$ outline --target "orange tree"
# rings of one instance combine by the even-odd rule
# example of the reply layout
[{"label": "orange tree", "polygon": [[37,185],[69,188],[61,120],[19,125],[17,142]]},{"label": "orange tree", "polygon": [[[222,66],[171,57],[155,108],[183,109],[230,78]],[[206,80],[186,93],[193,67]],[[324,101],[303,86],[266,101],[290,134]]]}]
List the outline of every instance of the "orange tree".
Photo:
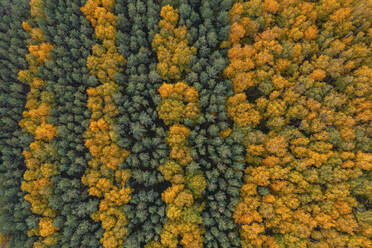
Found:
[{"label": "orange tree", "polygon": [[[230,62],[223,73],[233,82],[234,95],[227,100],[226,104],[229,116],[236,124],[236,132],[243,134],[242,142],[246,147],[245,183],[241,189],[241,199],[235,210],[234,219],[241,227],[242,247],[326,247],[336,245],[342,247],[371,247],[371,224],[368,220],[371,185],[366,179],[371,171],[371,156],[369,152],[368,125],[370,121],[368,106],[372,103],[369,97],[371,72],[371,56],[370,52],[371,26],[367,16],[371,14],[371,4],[367,1],[321,1],[317,3],[302,1],[284,1],[267,0],[259,1],[236,2],[229,13],[231,27],[229,39],[221,45],[229,48],[228,55]],[[364,186],[365,192],[359,191]]]}]

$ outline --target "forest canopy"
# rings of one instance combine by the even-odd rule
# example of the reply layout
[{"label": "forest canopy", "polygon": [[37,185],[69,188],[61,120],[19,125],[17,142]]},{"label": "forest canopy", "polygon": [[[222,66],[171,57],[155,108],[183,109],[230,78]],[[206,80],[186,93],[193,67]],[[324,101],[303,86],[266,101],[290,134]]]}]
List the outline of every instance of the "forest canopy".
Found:
[{"label": "forest canopy", "polygon": [[17,248],[244,248],[372,248],[372,0],[65,0],[1,0],[0,8],[0,247]]}]

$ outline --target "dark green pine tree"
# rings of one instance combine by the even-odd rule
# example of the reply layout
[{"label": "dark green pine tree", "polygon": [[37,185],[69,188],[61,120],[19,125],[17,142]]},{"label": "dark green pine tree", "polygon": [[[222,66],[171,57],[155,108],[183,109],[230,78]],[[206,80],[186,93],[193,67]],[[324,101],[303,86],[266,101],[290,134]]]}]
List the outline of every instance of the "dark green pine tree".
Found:
[{"label": "dark green pine tree", "polygon": [[39,69],[41,76],[46,82],[47,90],[53,92],[55,101],[54,106],[50,112],[49,122],[56,126],[58,136],[54,139],[59,159],[58,164],[59,174],[52,178],[55,188],[53,195],[50,200],[51,207],[57,210],[59,214],[55,219],[54,224],[60,228],[61,239],[56,247],[101,247],[100,241],[103,231],[99,222],[95,222],[91,219],[90,215],[98,210],[99,199],[89,196],[86,186],[82,184],[81,179],[88,167],[88,162],[91,158],[89,151],[85,146],[83,134],[88,127],[91,114],[87,107],[87,98],[86,89],[91,86],[98,86],[98,81],[89,72],[86,66],[86,61],[91,52],[92,46],[95,42],[94,30],[89,22],[80,10],[86,1],[72,0],[62,1],[44,0],[44,9],[46,16],[45,20],[39,20],[39,24],[48,42],[55,45],[51,53],[52,60],[48,61]]},{"label": "dark green pine tree", "polygon": [[239,201],[239,190],[242,185],[242,179],[244,166],[241,162],[244,158],[244,148],[240,143],[239,137],[232,135],[225,139],[221,137],[220,133],[233,125],[227,115],[225,105],[227,97],[232,96],[232,82],[223,78],[222,71],[228,63],[226,49],[220,49],[221,42],[227,39],[230,28],[228,21],[228,12],[233,2],[229,0],[218,0],[214,1],[202,0],[179,0],[178,5],[180,17],[179,25],[187,25],[189,45],[197,48],[197,54],[191,58],[190,65],[192,71],[186,75],[186,81],[198,90],[201,104],[201,116],[198,120],[198,124],[192,128],[189,140],[192,150],[193,159],[203,171],[207,182],[207,186],[203,198],[206,204],[203,215],[206,232],[204,236],[204,247],[211,248],[227,248],[240,247],[240,241],[238,229],[234,222],[233,216],[235,204]]},{"label": "dark green pine tree", "polygon": [[26,233],[28,229],[36,224],[36,220],[31,214],[30,205],[24,198],[24,192],[22,192],[20,187],[24,172],[26,169],[22,152],[32,141],[32,137],[22,131],[18,124],[22,117],[29,87],[21,82],[17,80],[18,71],[27,69],[28,65],[25,57],[28,52],[26,42],[28,35],[22,28],[22,21],[27,20],[30,14],[29,4],[28,1],[19,0],[15,1],[5,0],[0,2],[0,117],[0,222],[0,233],[9,235],[11,239],[8,247],[21,248],[32,247],[32,239],[28,239]]},{"label": "dark green pine tree", "polygon": [[129,204],[126,206],[128,215],[129,223],[128,227],[129,231],[125,247],[132,248],[143,247],[147,243],[153,240],[159,240],[163,224],[165,220],[165,204],[161,198],[161,193],[170,185],[163,178],[158,168],[170,154],[165,140],[166,128],[157,115],[156,106],[160,101],[160,97],[157,91],[161,84],[161,78],[156,72],[156,55],[152,50],[151,44],[154,34],[158,32],[160,6],[151,0],[117,0],[115,12],[118,17],[118,30],[116,43],[119,51],[127,60],[125,72],[116,75],[115,79],[120,85],[120,91],[114,98],[120,112],[117,124],[114,128],[120,135],[119,145],[130,151],[130,155],[120,167],[128,169],[133,173],[129,181],[129,185],[133,190]]}]

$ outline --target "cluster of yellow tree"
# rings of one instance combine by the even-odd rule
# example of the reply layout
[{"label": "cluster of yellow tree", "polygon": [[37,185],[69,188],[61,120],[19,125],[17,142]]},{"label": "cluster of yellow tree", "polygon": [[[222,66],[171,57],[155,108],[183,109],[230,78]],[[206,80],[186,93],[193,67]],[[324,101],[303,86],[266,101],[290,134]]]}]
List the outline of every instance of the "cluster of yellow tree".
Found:
[{"label": "cluster of yellow tree", "polygon": [[200,116],[198,91],[194,88],[182,81],[184,73],[190,70],[189,67],[190,56],[196,52],[195,48],[189,46],[186,37],[187,31],[185,26],[176,27],[179,19],[178,11],[167,5],[162,8],[160,15],[163,19],[159,21],[160,33],[156,34],[153,40],[152,45],[154,50],[157,54],[158,60],[157,68],[158,72],[165,81],[158,90],[162,100],[160,104],[157,108],[160,119],[166,124],[170,126],[167,136],[167,142],[170,147],[170,159],[158,168],[167,181],[173,184],[162,193],[162,198],[167,205],[166,212],[168,219],[163,227],[161,235],[161,242],[151,242],[145,246],[149,248],[164,247],[177,248],[180,244],[184,247],[203,247],[203,233],[201,212],[203,209],[203,204],[197,201],[202,195],[202,193],[206,186],[206,182],[202,173],[190,173],[185,169],[192,161],[188,139],[190,132],[190,128],[180,123],[186,119],[193,120]]},{"label": "cluster of yellow tree", "polygon": [[57,135],[55,126],[49,123],[47,119],[51,107],[53,107],[53,93],[46,90],[44,82],[39,76],[38,67],[42,65],[46,60],[50,60],[50,52],[53,47],[52,44],[45,42],[43,33],[41,29],[37,27],[35,20],[38,18],[44,18],[43,6],[41,0],[30,1],[31,15],[32,19],[27,22],[22,23],[23,28],[31,36],[28,42],[28,47],[29,53],[26,57],[29,67],[27,70],[20,71],[18,75],[19,80],[29,85],[30,90],[27,96],[26,109],[23,113],[23,118],[19,123],[22,129],[33,137],[34,141],[29,145],[29,149],[23,151],[25,162],[27,169],[24,174],[24,180],[21,185],[21,189],[26,192],[25,198],[31,205],[31,211],[35,214],[39,216],[38,223],[38,227],[28,231],[28,236],[40,236],[34,244],[35,248],[49,247],[58,243],[58,229],[53,225],[53,221],[56,216],[56,211],[49,206],[49,198],[53,192],[53,184],[51,177],[58,174],[58,160],[56,151],[52,144],[53,140]]},{"label": "cluster of yellow tree", "polygon": [[1,233],[0,234],[0,245],[5,245],[9,242],[10,238],[10,237]]},{"label": "cluster of yellow tree", "polygon": [[95,44],[92,48],[92,55],[87,58],[87,67],[92,75],[95,75],[101,84],[95,88],[91,87],[87,89],[88,101],[87,107],[91,112],[91,118],[88,130],[84,134],[85,144],[93,158],[88,162],[89,167],[82,179],[83,184],[89,186],[89,194],[101,198],[98,211],[91,216],[94,221],[101,221],[104,232],[101,242],[105,248],[123,247],[124,240],[127,233],[127,225],[128,221],[123,207],[130,199],[131,188],[126,186],[126,184],[130,176],[129,171],[119,168],[118,165],[124,161],[129,154],[127,150],[119,147],[116,142],[118,134],[114,131],[112,127],[119,112],[113,100],[112,95],[117,91],[119,86],[114,80],[114,74],[122,71],[126,61],[124,57],[118,52],[115,45],[116,29],[116,16],[113,14],[114,0],[88,0],[81,10],[94,27],[96,38],[102,41]]},{"label": "cluster of yellow tree", "polygon": [[[358,206],[357,200],[351,194],[352,182],[372,167],[372,155],[356,149],[357,128],[365,127],[371,119],[371,99],[368,95],[371,91],[372,70],[364,64],[371,64],[368,43],[372,37],[371,29],[366,29],[368,15],[360,10],[368,3],[364,1],[321,1],[317,3],[295,0],[268,0],[262,1],[253,0],[234,4],[229,14],[231,28],[229,39],[221,45],[229,48],[228,56],[230,63],[223,73],[232,81],[234,93],[227,101],[228,114],[239,127],[255,127],[264,123],[269,129],[268,133],[251,132],[244,139],[246,154],[245,184],[241,189],[241,199],[235,210],[234,219],[241,227],[242,247],[372,247],[372,225],[363,212],[353,213],[353,208]],[[248,100],[245,95],[258,89],[262,93]],[[372,188],[365,184],[366,189],[372,197]],[[341,84],[346,80],[350,83],[344,89]],[[336,87],[328,85],[333,80]]]}]

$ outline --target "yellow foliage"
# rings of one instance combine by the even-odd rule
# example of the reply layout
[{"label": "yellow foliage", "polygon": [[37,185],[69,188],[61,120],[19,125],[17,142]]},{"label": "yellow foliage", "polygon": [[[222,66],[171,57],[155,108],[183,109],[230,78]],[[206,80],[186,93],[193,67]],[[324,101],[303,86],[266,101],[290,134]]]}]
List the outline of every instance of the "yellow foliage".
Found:
[{"label": "yellow foliage", "polygon": [[324,71],[320,69],[317,69],[313,71],[310,75],[311,78],[315,80],[320,81],[325,78],[326,74],[325,71]]},{"label": "yellow foliage", "polygon": [[59,238],[56,234],[52,234],[54,235],[48,236],[43,240],[43,243],[48,247],[50,247],[57,244],[59,240]]},{"label": "yellow foliage", "polygon": [[166,80],[173,79],[179,80],[184,72],[190,71],[189,66],[190,57],[196,53],[196,48],[188,46],[188,42],[186,38],[186,26],[176,27],[178,20],[178,13],[169,5],[162,7],[161,14],[162,19],[159,21],[160,33],[155,34],[152,44],[153,49],[157,52],[158,61],[157,68],[158,73]]},{"label": "yellow foliage", "polygon": [[315,25],[311,25],[313,26],[308,27],[305,32],[304,34],[305,38],[305,39],[310,40],[315,39],[318,33],[318,30],[316,26]]},{"label": "yellow foliage", "polygon": [[[108,47],[110,48],[106,48],[103,46],[98,44],[94,45],[97,46],[104,51],[101,55],[98,51],[97,53],[97,49],[93,49],[93,54],[87,58],[87,66],[90,70],[91,74],[95,75],[102,84],[107,83],[109,87],[109,85],[114,85],[111,87],[115,87],[114,80],[114,74],[121,71],[126,62],[126,60],[117,50],[113,42],[108,43],[112,46]],[[106,37],[101,38],[107,43],[107,40],[104,40]],[[101,87],[107,87],[106,85]]]},{"label": "yellow foliage", "polygon": [[190,207],[194,202],[194,200],[193,195],[191,191],[186,189],[186,190],[181,191],[176,197],[174,200],[174,204],[178,207],[181,208],[186,207]]},{"label": "yellow foliage", "polygon": [[44,40],[44,35],[41,29],[39,28],[33,28],[30,33],[31,33],[33,41],[34,40],[40,41]]},{"label": "yellow foliage", "polygon": [[202,196],[202,193],[205,189],[207,184],[205,179],[203,175],[202,174],[198,174],[188,178],[187,183],[188,188],[192,191],[195,196],[195,198],[198,198]]},{"label": "yellow foliage", "polygon": [[[162,9],[160,14],[162,18],[159,23],[160,32],[154,36],[152,43],[153,50],[157,53],[158,60],[157,71],[162,77],[165,82],[159,87],[158,92],[163,100],[157,107],[159,118],[163,120],[166,125],[170,125],[166,140],[171,149],[170,154],[171,159],[159,167],[159,171],[163,174],[164,178],[173,184],[162,193],[162,199],[167,203],[166,214],[169,220],[164,224],[161,235],[161,244],[154,241],[149,243],[144,247],[169,247],[176,248],[179,244],[184,247],[197,248],[202,247],[203,241],[201,235],[204,231],[199,224],[201,218],[200,214],[201,210],[194,204],[194,200],[201,197],[202,193],[206,186],[206,182],[202,174],[187,175],[184,167],[192,161],[191,152],[187,140],[191,131],[188,127],[179,124],[186,119],[195,120],[200,116],[199,93],[195,88],[189,86],[183,81],[184,73],[190,71],[189,64],[191,56],[196,54],[196,48],[188,46],[186,26],[177,27],[178,17],[178,11],[173,9],[170,5],[166,5]],[[173,84],[168,81],[174,79],[179,81]],[[179,242],[179,236],[182,236]]]},{"label": "yellow foliage", "polygon": [[170,127],[169,132],[167,138],[167,142],[171,144],[176,144],[185,142],[188,137],[190,134],[190,129],[183,125],[175,124]]},{"label": "yellow foliage", "polygon": [[198,226],[194,224],[184,225],[183,223],[171,222],[167,222],[164,226],[161,235],[161,244],[166,247],[176,248],[178,244],[178,236],[181,236],[182,238],[180,242],[181,245],[186,248],[201,248],[203,245],[203,239],[200,235],[204,232],[200,232]]},{"label": "yellow foliage", "polygon": [[185,112],[185,107],[182,101],[167,98],[167,99],[163,100],[161,104],[157,107],[159,118],[163,119],[164,123],[168,125],[175,122],[179,122],[184,119]]},{"label": "yellow foliage", "polygon": [[171,160],[170,160],[166,162],[166,163],[159,166],[159,170],[162,174],[165,180],[171,181],[172,183],[179,184],[183,183],[183,178],[182,173],[183,175],[183,171],[182,166]]},{"label": "yellow foliage", "polygon": [[173,25],[175,26],[177,24],[178,18],[178,10],[173,9],[172,6],[168,5],[165,5],[161,10],[160,15],[165,21],[169,22]]},{"label": "yellow foliage", "polygon": [[226,128],[228,129],[222,130],[220,132],[220,136],[224,139],[228,137],[228,135],[229,137],[232,131],[231,128]]},{"label": "yellow foliage", "polygon": [[46,237],[52,235],[56,230],[54,226],[53,225],[53,220],[50,218],[40,218],[39,224],[40,234],[42,237]]},{"label": "yellow foliage", "polygon": [[172,203],[175,199],[178,193],[182,191],[184,189],[184,185],[182,184],[175,184],[177,185],[173,185],[165,190],[162,194],[162,199],[168,204]]},{"label": "yellow foliage", "polygon": [[53,138],[57,136],[56,131],[57,131],[57,127],[51,124],[43,122],[41,125],[36,128],[35,135],[35,139],[38,140],[43,140],[47,142],[52,140]]},{"label": "yellow foliage", "polygon": [[117,91],[119,86],[114,81],[114,75],[123,70],[126,60],[118,51],[115,45],[116,31],[116,17],[113,13],[115,1],[111,0],[88,0],[81,10],[95,29],[95,34],[98,39],[102,40],[102,44],[95,44],[92,48],[92,55],[87,58],[87,67],[92,75],[96,76],[101,84],[95,88],[87,88],[88,101],[87,106],[92,112],[91,118],[88,130],[84,133],[85,143],[93,157],[88,163],[90,167],[82,178],[82,182],[89,187],[89,194],[101,198],[98,212],[91,215],[92,219],[96,221],[100,221],[104,230],[104,234],[100,241],[105,248],[109,248],[122,247],[127,234],[127,218],[121,207],[129,202],[132,189],[126,186],[128,180],[130,176],[130,172],[118,168],[118,165],[124,161],[129,155],[128,151],[119,147],[116,143],[118,135],[112,128],[112,124],[119,113],[117,106],[115,106],[112,96]]},{"label": "yellow foliage", "polygon": [[46,60],[50,60],[50,51],[52,50],[53,46],[53,45],[49,43],[44,42],[38,45],[30,45],[28,48],[29,52],[34,56],[37,62],[42,63]]},{"label": "yellow foliage", "polygon": [[168,125],[175,122],[179,122],[186,118],[192,119],[196,119],[199,115],[198,92],[192,87],[190,87],[185,83],[181,81],[174,84],[169,84],[165,83],[157,90],[163,99],[161,103],[157,108],[160,118]]},{"label": "yellow foliage", "polygon": [[234,22],[231,26],[230,34],[229,35],[229,39],[234,43],[238,42],[241,38],[243,38],[245,34],[245,30],[243,26],[238,23]]},{"label": "yellow foliage", "polygon": [[278,2],[274,0],[265,0],[264,3],[264,8],[265,10],[274,14],[278,11],[280,6]]},{"label": "yellow foliage", "polygon": [[169,220],[173,221],[180,218],[182,215],[182,209],[179,207],[173,204],[169,205],[168,204],[166,211],[166,215],[169,219]]},{"label": "yellow foliage", "polygon": [[5,245],[9,242],[10,238],[10,237],[1,233],[0,234],[0,245]]},{"label": "yellow foliage", "polygon": [[[27,96],[26,109],[23,113],[23,119],[18,123],[22,128],[34,137],[35,141],[30,144],[30,150],[23,151],[27,168],[25,172],[21,186],[22,191],[29,192],[24,197],[31,205],[31,211],[35,214],[39,215],[39,227],[28,231],[28,235],[33,236],[40,236],[40,238],[35,240],[34,247],[46,247],[55,245],[59,239],[57,229],[53,227],[53,220],[57,214],[55,210],[49,207],[48,200],[52,194],[54,189],[53,183],[50,178],[58,174],[57,165],[53,163],[57,160],[55,150],[49,143],[53,138],[57,136],[57,127],[47,122],[47,118],[50,110],[53,106],[53,94],[43,88],[44,81],[39,76],[38,67],[42,65],[45,61],[51,59],[50,53],[54,46],[44,41],[44,35],[41,29],[37,27],[33,27],[27,22],[23,22],[22,25],[25,31],[31,34],[31,38],[27,41],[29,53],[25,56],[29,66],[27,70],[19,71],[18,78],[29,85],[30,90]],[[39,18],[45,18],[43,7],[43,1],[39,0],[30,0],[31,15],[34,19]]]},{"label": "yellow foliage", "polygon": [[275,136],[275,137],[267,139],[265,143],[265,147],[267,151],[280,157],[282,157],[286,154],[287,150],[287,142],[286,142],[284,137],[282,136]]},{"label": "yellow foliage", "polygon": [[262,155],[265,150],[263,146],[261,145],[251,145],[247,146],[246,150],[247,154],[249,154],[257,156]]},{"label": "yellow foliage", "polygon": [[32,27],[28,22],[24,21],[22,23],[22,27],[27,33],[31,33],[32,29]]},{"label": "yellow foliage", "polygon": [[[224,69],[224,76],[231,80],[234,94],[227,99],[226,106],[228,115],[238,127],[236,131],[244,133],[243,143],[246,147],[246,158],[247,165],[240,199],[233,216],[241,231],[242,247],[361,247],[368,247],[363,230],[367,230],[351,213],[357,202],[351,192],[357,183],[353,181],[371,169],[371,160],[365,152],[368,146],[360,144],[361,137],[367,133],[367,126],[370,120],[369,82],[372,78],[371,69],[363,65],[371,63],[365,44],[366,30],[359,29],[360,23],[364,23],[371,10],[365,2],[356,4],[352,1],[321,1],[317,4],[307,1],[278,1],[274,0],[256,1],[237,1],[229,12],[230,34],[220,47],[228,48],[229,65]],[[259,126],[259,134],[249,128]],[[310,243],[310,237],[317,241]],[[274,233],[267,235],[268,229]]]},{"label": "yellow foliage", "polygon": [[191,152],[190,154],[190,149],[188,146],[181,144],[175,144],[171,146],[170,157],[175,160],[182,165],[186,165],[192,161]]},{"label": "yellow foliage", "polygon": [[146,247],[144,248],[166,248],[160,244],[160,243],[156,241],[152,241],[144,246]]},{"label": "yellow foliage", "polygon": [[109,248],[121,247],[124,242],[124,238],[127,232],[127,228],[124,227],[128,224],[127,218],[121,209],[115,208],[110,208],[106,211],[102,211],[98,216],[99,219],[102,223],[102,225],[105,230],[102,240],[100,240],[104,247],[111,247]]},{"label": "yellow foliage", "polygon": [[[46,163],[45,163],[41,165],[40,169],[42,176],[46,178],[51,177],[58,174],[58,172],[56,164]],[[27,180],[26,177],[25,179]]]},{"label": "yellow foliage", "polygon": [[258,124],[261,118],[261,117],[258,111],[254,110],[253,105],[247,102],[245,94],[240,93],[233,96],[229,97],[226,104],[227,106],[227,110],[229,117],[233,119],[238,125],[243,126],[247,126],[252,125],[254,126]]},{"label": "yellow foliage", "polygon": [[31,16],[35,18],[43,18],[44,20],[45,16],[43,6],[43,0],[30,0],[29,5],[30,3],[30,8]]},{"label": "yellow foliage", "polygon": [[97,21],[94,17],[95,11],[98,7],[100,2],[99,0],[88,0],[84,6],[79,9],[82,11],[82,12],[91,23],[93,27],[95,27],[97,22]]},{"label": "yellow foliage", "polygon": [[366,170],[372,170],[372,154],[370,153],[365,153],[358,151],[356,155],[356,166],[361,169]]},{"label": "yellow foliage", "polygon": [[163,98],[167,98],[170,94],[174,92],[174,86],[173,84],[169,84],[164,82],[163,83],[158,89],[158,91],[161,97]]}]

